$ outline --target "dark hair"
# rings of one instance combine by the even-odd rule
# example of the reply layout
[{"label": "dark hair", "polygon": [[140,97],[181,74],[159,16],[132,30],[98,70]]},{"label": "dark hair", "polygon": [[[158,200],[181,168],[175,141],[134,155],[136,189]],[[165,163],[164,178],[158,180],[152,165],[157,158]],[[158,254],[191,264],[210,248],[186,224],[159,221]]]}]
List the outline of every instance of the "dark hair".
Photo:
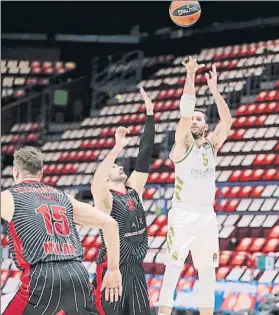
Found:
[{"label": "dark hair", "polygon": [[206,114],[204,110],[200,109],[196,109],[193,111],[197,112],[201,112],[204,116],[206,124],[208,120],[208,119]]},{"label": "dark hair", "polygon": [[30,146],[25,146],[14,152],[14,166],[15,166],[21,170],[21,171],[26,172],[32,175],[35,175],[43,169],[43,153],[38,149],[34,147]]}]

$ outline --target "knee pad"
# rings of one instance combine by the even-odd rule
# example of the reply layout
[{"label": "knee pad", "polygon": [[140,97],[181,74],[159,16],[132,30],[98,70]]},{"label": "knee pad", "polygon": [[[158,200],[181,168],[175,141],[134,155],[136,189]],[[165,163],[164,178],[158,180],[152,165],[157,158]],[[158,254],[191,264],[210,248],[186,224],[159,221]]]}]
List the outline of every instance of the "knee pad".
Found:
[{"label": "knee pad", "polygon": [[168,263],[166,265],[162,286],[160,292],[159,302],[159,306],[172,307],[173,307],[174,299],[173,301],[174,294],[181,271],[181,266],[176,265]]},{"label": "knee pad", "polygon": [[199,281],[197,296],[198,307],[201,308],[214,308],[215,302],[215,292],[214,294],[216,282],[215,268],[210,266],[208,267],[202,267],[198,269]]}]

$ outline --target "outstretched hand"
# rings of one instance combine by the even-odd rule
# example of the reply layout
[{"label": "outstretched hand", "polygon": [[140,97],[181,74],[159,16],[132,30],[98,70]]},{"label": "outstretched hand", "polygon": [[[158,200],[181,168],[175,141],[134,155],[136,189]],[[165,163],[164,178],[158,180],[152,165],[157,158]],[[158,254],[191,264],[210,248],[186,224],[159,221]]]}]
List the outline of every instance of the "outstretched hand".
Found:
[{"label": "outstretched hand", "polygon": [[209,85],[210,90],[217,88],[217,75],[216,66],[215,62],[212,66],[212,71],[209,71],[211,72],[205,74],[205,76],[207,81],[208,87]]},{"label": "outstretched hand", "polygon": [[145,104],[146,111],[147,115],[153,115],[154,111],[154,105],[151,100],[148,96],[143,88],[141,86],[140,91],[140,92],[144,100]]},{"label": "outstretched hand", "polygon": [[117,146],[120,148],[123,148],[128,144],[129,140],[126,136],[129,132],[130,131],[126,128],[121,126],[117,128],[115,133],[116,145]]},{"label": "outstretched hand", "polygon": [[185,60],[181,63],[186,67],[187,73],[194,73],[199,69],[205,66],[205,64],[199,64],[197,63],[197,59],[193,59],[192,56],[189,56],[189,59],[185,58]]}]

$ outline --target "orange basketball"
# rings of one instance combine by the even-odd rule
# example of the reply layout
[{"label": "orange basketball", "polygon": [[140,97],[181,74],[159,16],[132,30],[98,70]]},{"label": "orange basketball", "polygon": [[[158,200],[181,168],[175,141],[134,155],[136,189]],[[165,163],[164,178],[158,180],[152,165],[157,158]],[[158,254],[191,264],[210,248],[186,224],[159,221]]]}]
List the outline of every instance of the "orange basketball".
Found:
[{"label": "orange basketball", "polygon": [[171,18],[174,23],[181,27],[188,27],[196,23],[200,17],[201,13],[201,9],[200,5],[198,1],[172,1],[170,5],[169,12]]}]

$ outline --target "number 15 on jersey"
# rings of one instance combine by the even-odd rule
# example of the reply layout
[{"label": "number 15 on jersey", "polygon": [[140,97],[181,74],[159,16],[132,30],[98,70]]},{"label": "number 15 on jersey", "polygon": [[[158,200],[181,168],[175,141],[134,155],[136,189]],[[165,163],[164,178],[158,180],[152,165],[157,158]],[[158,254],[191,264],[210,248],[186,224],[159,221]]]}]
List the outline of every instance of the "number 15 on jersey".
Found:
[{"label": "number 15 on jersey", "polygon": [[65,207],[63,207],[55,205],[49,205],[43,204],[38,208],[34,211],[38,214],[41,214],[43,218],[46,229],[48,234],[50,235],[54,235],[54,233],[58,234],[62,236],[69,236],[71,233],[69,222],[68,217],[67,219],[66,211]]}]

